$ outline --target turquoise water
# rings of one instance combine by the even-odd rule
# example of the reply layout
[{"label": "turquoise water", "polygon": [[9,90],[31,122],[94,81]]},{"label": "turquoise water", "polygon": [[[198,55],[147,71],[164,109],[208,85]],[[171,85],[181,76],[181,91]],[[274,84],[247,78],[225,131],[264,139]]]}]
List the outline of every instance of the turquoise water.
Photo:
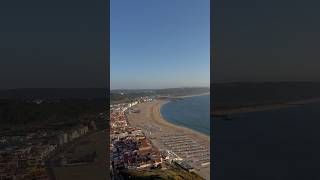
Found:
[{"label": "turquoise water", "polygon": [[162,115],[165,119],[171,123],[183,126],[199,132],[209,136],[210,134],[210,95],[204,95],[202,96],[196,96],[185,98],[182,100],[176,101],[172,101],[162,106],[161,110],[160,110]]}]

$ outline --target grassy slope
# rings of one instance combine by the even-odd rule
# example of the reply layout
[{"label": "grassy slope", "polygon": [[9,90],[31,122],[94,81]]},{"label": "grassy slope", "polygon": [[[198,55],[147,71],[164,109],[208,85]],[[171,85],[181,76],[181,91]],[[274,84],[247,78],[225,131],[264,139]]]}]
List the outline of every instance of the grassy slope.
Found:
[{"label": "grassy slope", "polygon": [[154,170],[146,171],[131,171],[124,173],[125,178],[132,179],[146,179],[144,180],[150,179],[154,179],[179,180],[202,180],[204,179],[194,173],[190,173],[186,171],[177,169],[169,169],[165,170],[155,169]]}]

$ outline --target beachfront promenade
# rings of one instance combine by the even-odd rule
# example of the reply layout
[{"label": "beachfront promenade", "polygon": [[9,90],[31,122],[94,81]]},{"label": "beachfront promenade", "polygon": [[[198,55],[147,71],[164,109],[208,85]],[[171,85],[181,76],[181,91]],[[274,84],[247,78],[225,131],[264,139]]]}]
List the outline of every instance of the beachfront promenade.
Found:
[{"label": "beachfront promenade", "polygon": [[187,128],[186,128],[172,124],[163,119],[160,113],[160,107],[169,101],[163,100],[154,100],[156,101],[142,103],[135,106],[141,111],[138,113],[132,113],[128,114],[128,123],[136,127],[140,127],[143,131],[147,138],[149,138],[153,144],[161,150],[169,150],[173,152],[189,164],[195,168],[195,172],[206,179],[210,179],[210,138],[207,136]]}]

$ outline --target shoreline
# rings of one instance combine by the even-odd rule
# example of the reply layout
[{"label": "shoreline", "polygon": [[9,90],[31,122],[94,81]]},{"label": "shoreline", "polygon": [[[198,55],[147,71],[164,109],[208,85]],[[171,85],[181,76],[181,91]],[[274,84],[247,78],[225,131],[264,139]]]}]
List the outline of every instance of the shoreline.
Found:
[{"label": "shoreline", "polygon": [[[206,136],[210,138],[210,135],[208,135],[204,133],[200,132],[185,126],[173,123],[169,121],[165,118],[162,116],[161,112],[161,108],[168,103],[172,101],[166,100],[168,101],[164,101],[159,107],[159,113],[158,111],[160,118],[161,116],[161,119],[167,123],[171,124],[175,126],[185,128],[195,133],[200,133],[202,135]],[[201,95],[195,95],[198,96],[203,96]],[[191,96],[189,97],[193,97],[195,96]]]},{"label": "shoreline", "polygon": [[174,96],[174,98],[183,98],[194,97],[199,96],[210,95],[210,92],[206,92],[208,93],[204,93],[191,95],[178,96]]},{"label": "shoreline", "polygon": [[316,98],[312,99],[300,100],[297,101],[287,102],[272,104],[268,105],[252,106],[244,107],[240,108],[236,108],[228,110],[218,110],[214,111],[213,116],[225,116],[235,114],[246,113],[255,112],[259,112],[271,110],[275,110],[285,108],[294,107],[298,107],[309,104],[314,103],[320,102],[320,98]]},{"label": "shoreline", "polygon": [[205,134],[192,129],[184,126],[182,125],[175,124],[170,122],[162,116],[161,111],[162,106],[163,106],[171,101],[163,101],[157,108],[157,112],[160,117],[159,121],[160,120],[164,122],[161,123],[166,123],[171,125],[172,126],[176,126],[178,128],[183,128],[187,130],[188,131],[190,132],[188,133],[193,133],[203,136],[205,136],[210,139],[210,135],[207,135]]}]

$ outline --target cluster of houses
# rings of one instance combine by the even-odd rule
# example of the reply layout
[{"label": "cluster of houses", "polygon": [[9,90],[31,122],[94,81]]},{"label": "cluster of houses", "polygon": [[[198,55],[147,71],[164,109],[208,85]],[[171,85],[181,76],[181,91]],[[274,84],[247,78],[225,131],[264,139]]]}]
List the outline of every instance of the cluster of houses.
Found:
[{"label": "cluster of houses", "polygon": [[113,168],[120,169],[135,169],[152,168],[156,168],[161,167],[162,159],[159,151],[151,145],[149,141],[144,137],[126,137],[112,142],[111,151],[111,160],[112,160],[111,164]]},{"label": "cluster of houses", "polygon": [[1,137],[0,146],[0,180],[9,179],[48,179],[48,175],[46,171],[45,165],[45,161],[49,154],[56,149],[58,145],[53,141],[49,140],[53,137],[56,137],[57,132],[49,131],[45,133],[40,132],[36,133],[35,132],[29,133],[25,135],[18,135],[8,134]]},{"label": "cluster of houses", "polygon": [[32,129],[25,132],[17,133],[19,132],[12,132],[4,134],[1,134],[0,141],[0,180],[30,179],[50,179],[46,168],[45,162],[48,158],[51,153],[52,153],[62,145],[72,141],[88,133],[93,128],[94,123],[90,123],[84,124],[65,131],[59,130],[55,127],[43,129],[37,128]]},{"label": "cluster of houses", "polygon": [[49,179],[46,171],[44,162],[49,153],[53,151],[58,145],[39,145],[41,146],[30,147],[23,149],[18,150],[11,154],[0,154],[0,179]]},{"label": "cluster of houses", "polygon": [[134,102],[126,103],[122,103],[114,105],[110,105],[110,111],[113,112],[123,112],[132,107],[138,104],[140,101],[132,101]]},{"label": "cluster of houses", "polygon": [[[154,147],[149,140],[144,134],[140,128],[132,127],[128,125],[125,113],[128,109],[133,107],[131,103],[125,105],[123,104],[116,106],[111,107],[110,120],[111,125],[110,134],[110,159],[111,171],[115,174],[118,170],[125,169],[139,169],[160,168],[163,161],[163,158],[158,148]],[[132,103],[135,105],[137,103]]]},{"label": "cluster of houses", "polygon": [[87,126],[81,125],[80,127],[67,131],[69,132],[64,132],[58,135],[59,143],[59,145],[62,145],[80,137],[88,133],[89,129],[89,127]]},{"label": "cluster of houses", "polygon": [[125,111],[130,108],[140,103],[145,102],[150,102],[154,100],[154,99],[153,95],[152,97],[146,96],[147,97],[143,97],[137,98],[137,99],[130,102],[125,103],[121,103],[115,104],[110,105],[110,111]]}]

